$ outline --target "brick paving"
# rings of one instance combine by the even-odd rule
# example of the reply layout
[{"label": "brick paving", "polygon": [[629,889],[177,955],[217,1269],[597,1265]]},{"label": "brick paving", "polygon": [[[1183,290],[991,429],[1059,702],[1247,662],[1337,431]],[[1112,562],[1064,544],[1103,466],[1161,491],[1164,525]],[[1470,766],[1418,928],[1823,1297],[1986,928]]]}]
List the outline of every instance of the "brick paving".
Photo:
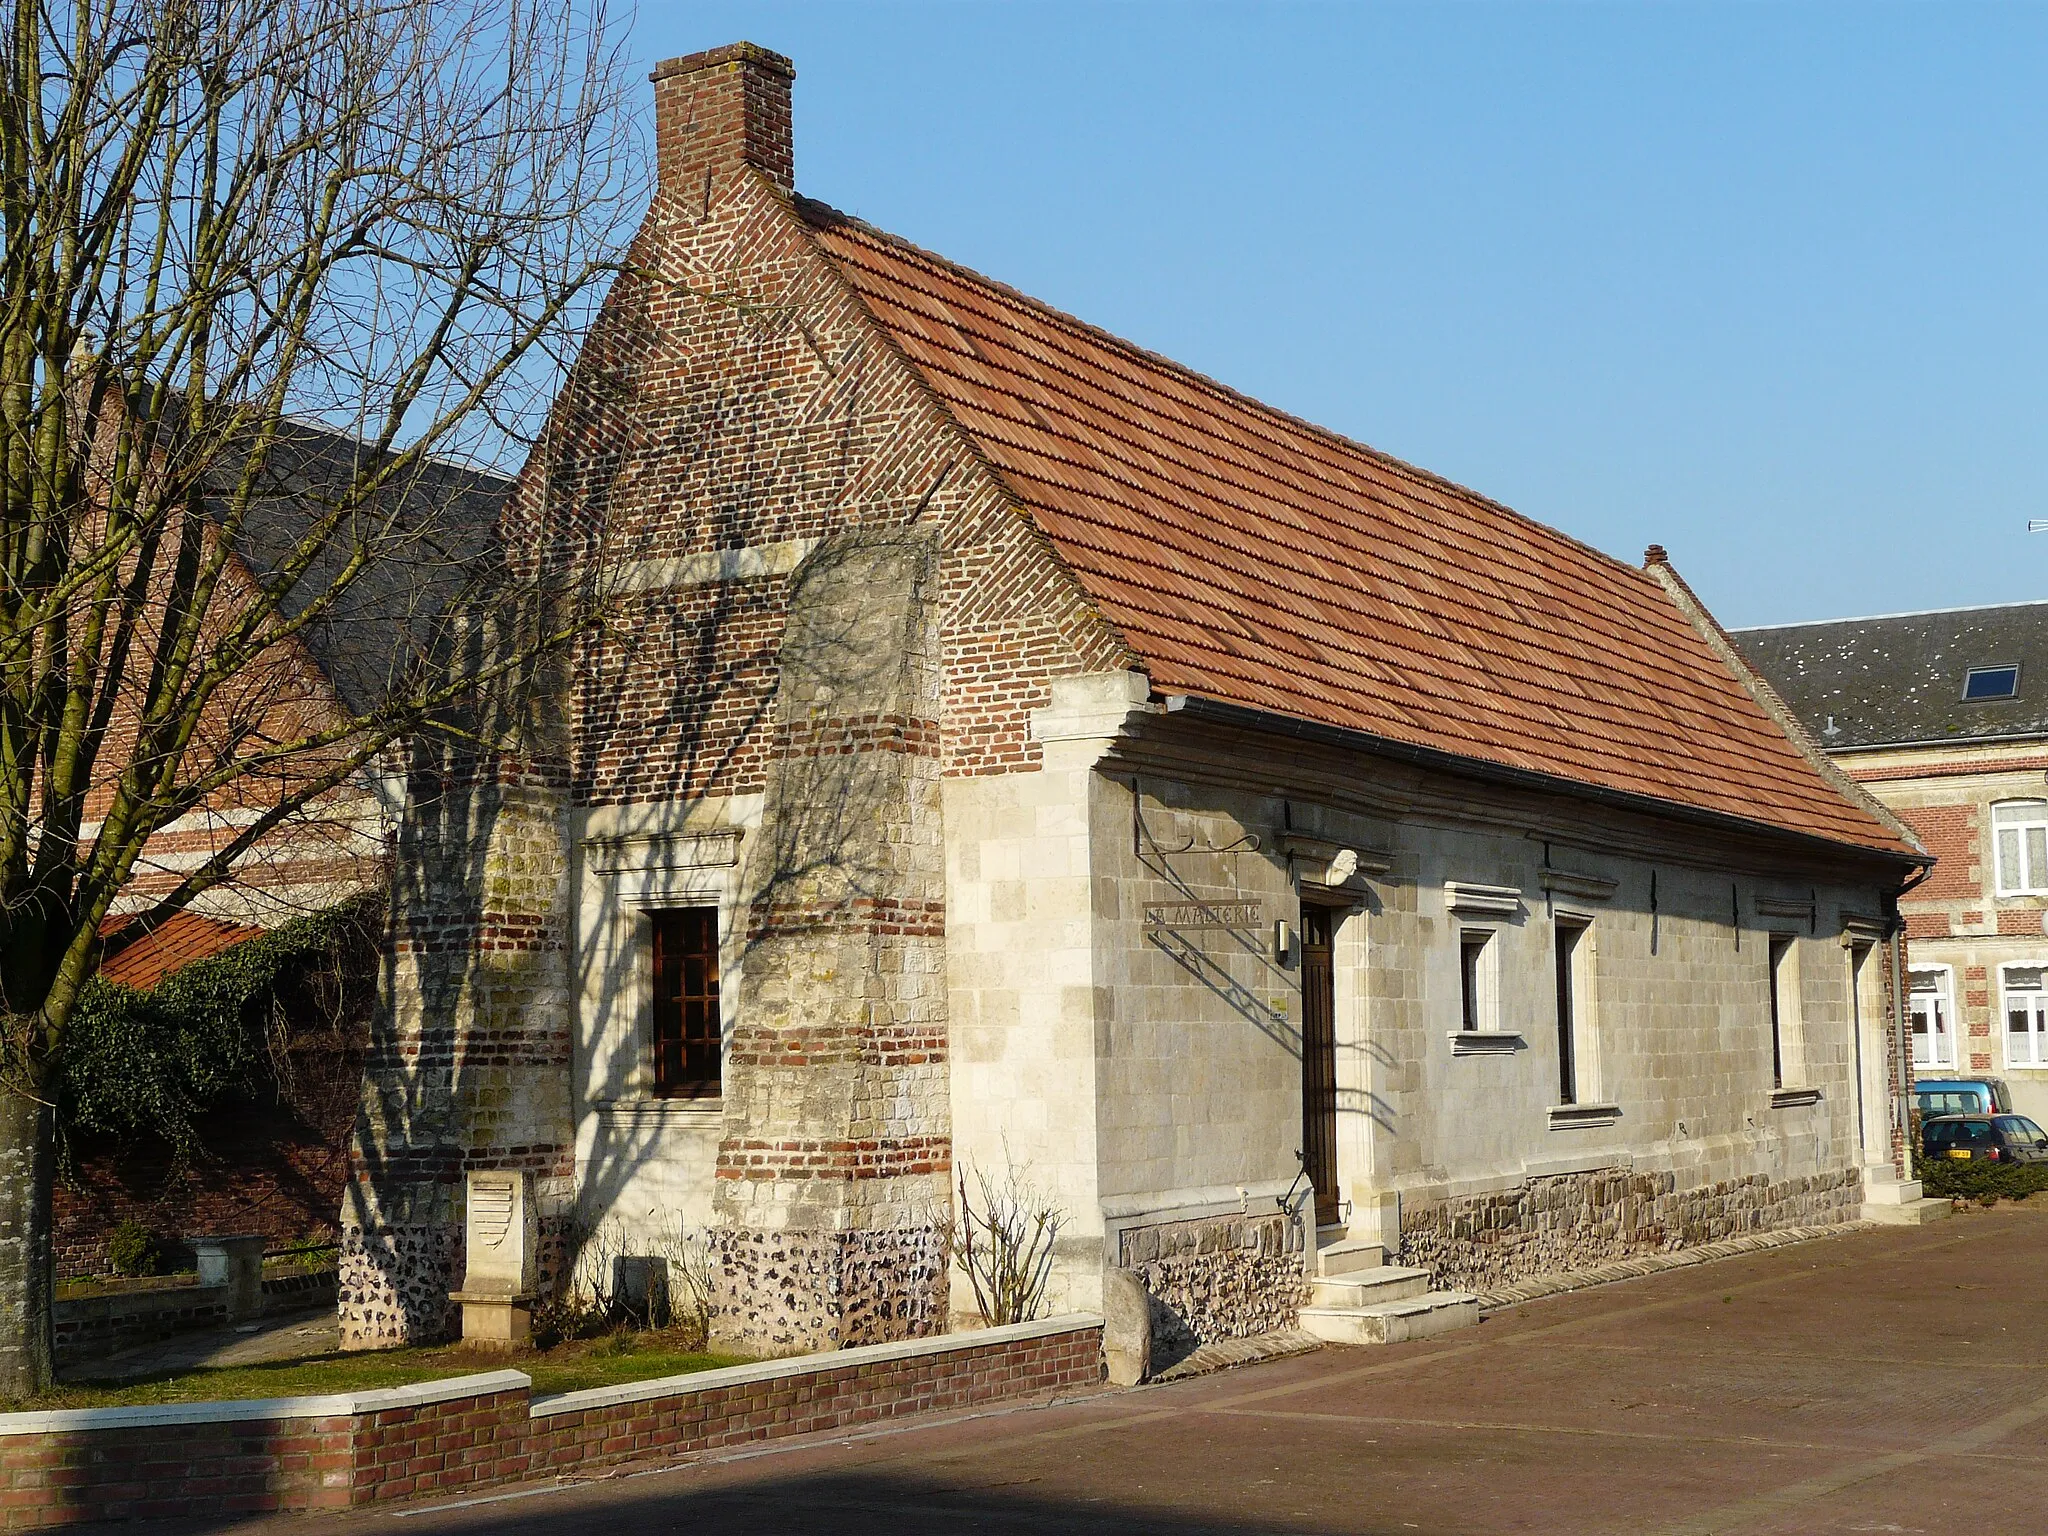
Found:
[{"label": "brick paving", "polygon": [[[1916,1229],[1868,1228],[1509,1307],[1470,1331],[1378,1350],[1328,1350],[1132,1392],[896,1425],[557,1489],[549,1484],[469,1508],[407,1507],[401,1536],[490,1531],[526,1536],[581,1536],[623,1528],[819,1536],[1039,1529],[1133,1532],[1626,1532],[1645,1536],[1950,1531],[1977,1519],[2003,1528],[2048,1506],[2048,1332],[2039,1277],[2048,1272],[2048,1201]],[[335,1536],[393,1518],[389,1509],[359,1516],[273,1519],[254,1530]]]}]

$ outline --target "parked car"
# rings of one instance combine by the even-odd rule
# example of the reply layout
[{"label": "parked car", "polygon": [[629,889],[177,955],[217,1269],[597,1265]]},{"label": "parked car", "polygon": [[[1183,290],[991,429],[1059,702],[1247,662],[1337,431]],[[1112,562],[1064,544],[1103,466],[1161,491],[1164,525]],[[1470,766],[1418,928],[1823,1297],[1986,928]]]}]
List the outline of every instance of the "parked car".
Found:
[{"label": "parked car", "polygon": [[1922,1150],[1927,1158],[2014,1163],[2048,1162],[2048,1133],[2028,1118],[2012,1115],[1969,1114],[1940,1116],[1924,1122],[1922,1129]]},{"label": "parked car", "polygon": [[1967,1079],[1917,1079],[1913,1088],[1917,1107],[1925,1118],[1943,1115],[1973,1113],[2011,1114],[2014,1108],[2005,1081],[1994,1077],[1974,1077]]}]

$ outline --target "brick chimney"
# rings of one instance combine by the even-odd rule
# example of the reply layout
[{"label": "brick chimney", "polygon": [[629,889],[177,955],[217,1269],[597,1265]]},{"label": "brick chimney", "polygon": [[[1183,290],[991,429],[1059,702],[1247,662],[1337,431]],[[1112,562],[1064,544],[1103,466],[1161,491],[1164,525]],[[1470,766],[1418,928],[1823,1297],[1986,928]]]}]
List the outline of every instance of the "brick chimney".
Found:
[{"label": "brick chimney", "polygon": [[654,69],[657,172],[658,186],[673,195],[709,204],[713,183],[751,164],[785,189],[793,187],[791,88],[795,72],[791,60],[745,41],[663,62]]}]

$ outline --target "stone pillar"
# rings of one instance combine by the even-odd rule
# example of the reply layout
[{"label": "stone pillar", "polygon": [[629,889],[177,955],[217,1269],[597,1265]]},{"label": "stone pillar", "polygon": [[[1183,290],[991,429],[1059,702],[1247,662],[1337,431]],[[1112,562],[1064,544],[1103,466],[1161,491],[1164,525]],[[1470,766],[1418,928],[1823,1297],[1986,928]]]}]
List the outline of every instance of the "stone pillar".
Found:
[{"label": "stone pillar", "polygon": [[255,1316],[262,1311],[262,1261],[269,1240],[261,1233],[194,1237],[188,1239],[195,1253],[198,1282],[201,1286],[224,1286],[228,1289],[227,1314],[231,1322]]},{"label": "stone pillar", "polygon": [[714,1240],[721,1262],[711,1324],[716,1345],[757,1353],[792,1353],[915,1337],[944,1327],[951,1156],[946,1057],[943,844],[940,811],[934,551],[921,537],[889,531],[847,534],[824,544],[795,576],[781,659],[775,742],[761,836],[746,871],[751,907],[739,1009],[726,1067],[724,1135],[717,1164]]},{"label": "stone pillar", "polygon": [[517,1170],[530,1176],[538,1222],[538,1284],[546,1293],[559,1274],[574,1194],[574,1139],[571,1106],[566,861],[562,830],[563,774],[557,759],[456,759],[422,749],[412,765],[394,865],[392,918],[342,1216],[339,1308],[343,1348],[362,1349],[441,1339],[453,1330],[451,1293],[462,1288],[465,1173],[476,1168]]}]

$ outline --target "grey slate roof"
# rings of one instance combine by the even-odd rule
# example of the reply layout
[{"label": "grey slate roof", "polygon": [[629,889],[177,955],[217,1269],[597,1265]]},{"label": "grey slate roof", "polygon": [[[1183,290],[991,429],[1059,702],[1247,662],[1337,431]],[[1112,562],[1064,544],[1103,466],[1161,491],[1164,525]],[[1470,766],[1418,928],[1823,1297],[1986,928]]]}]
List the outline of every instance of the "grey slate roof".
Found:
[{"label": "grey slate roof", "polygon": [[[512,482],[501,475],[428,460],[385,495],[383,508],[356,515],[344,524],[282,606],[291,617],[329,588],[359,544],[371,549],[371,562],[329,613],[301,634],[346,709],[359,714],[373,711],[425,663],[436,642],[438,621],[465,588],[489,575],[499,555],[498,516]],[[300,420],[285,423],[269,455],[237,549],[259,579],[271,579],[309,530],[368,469],[368,450],[354,438]],[[223,481],[240,470],[231,454],[216,468]]]},{"label": "grey slate roof", "polygon": [[[1762,627],[1731,632],[1742,651],[1827,749],[2048,736],[2048,601]],[[2018,696],[2009,700],[1964,701],[1965,674],[1972,668],[2018,665]]]}]

